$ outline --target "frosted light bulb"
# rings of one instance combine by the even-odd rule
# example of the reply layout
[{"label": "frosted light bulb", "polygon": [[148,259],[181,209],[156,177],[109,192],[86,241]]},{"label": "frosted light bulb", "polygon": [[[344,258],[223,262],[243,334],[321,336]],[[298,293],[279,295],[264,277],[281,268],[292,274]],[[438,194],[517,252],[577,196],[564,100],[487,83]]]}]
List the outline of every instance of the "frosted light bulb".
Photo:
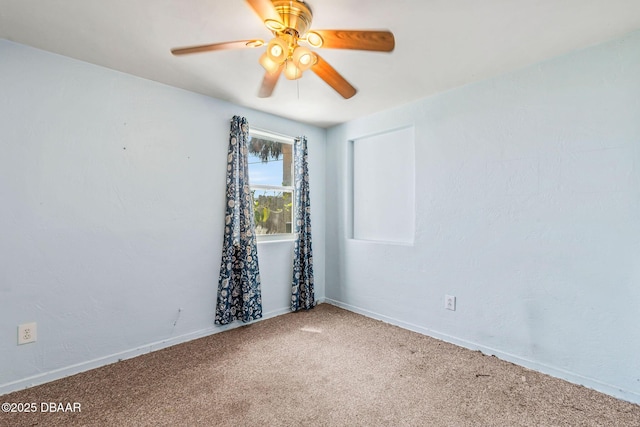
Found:
[{"label": "frosted light bulb", "polygon": [[286,78],[290,80],[294,80],[299,79],[302,75],[302,70],[301,70],[297,67],[293,61],[290,60],[286,62],[285,70],[284,73]]}]

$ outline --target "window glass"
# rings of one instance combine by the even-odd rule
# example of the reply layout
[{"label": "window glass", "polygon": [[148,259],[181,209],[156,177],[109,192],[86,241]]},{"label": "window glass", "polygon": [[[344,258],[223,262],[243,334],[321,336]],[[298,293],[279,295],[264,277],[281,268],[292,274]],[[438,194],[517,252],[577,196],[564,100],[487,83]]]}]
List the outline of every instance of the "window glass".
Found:
[{"label": "window glass", "polygon": [[248,162],[249,166],[249,180],[254,203],[254,218],[258,237],[270,235],[281,235],[292,234],[293,202],[293,138],[289,143],[281,137],[271,136],[265,132],[256,132],[252,131],[249,146]]},{"label": "window glass", "polygon": [[293,186],[292,173],[293,173],[292,160],[292,144],[285,143],[261,138],[252,137],[249,143],[249,153],[248,157],[249,169],[249,176],[251,185],[288,186]]}]

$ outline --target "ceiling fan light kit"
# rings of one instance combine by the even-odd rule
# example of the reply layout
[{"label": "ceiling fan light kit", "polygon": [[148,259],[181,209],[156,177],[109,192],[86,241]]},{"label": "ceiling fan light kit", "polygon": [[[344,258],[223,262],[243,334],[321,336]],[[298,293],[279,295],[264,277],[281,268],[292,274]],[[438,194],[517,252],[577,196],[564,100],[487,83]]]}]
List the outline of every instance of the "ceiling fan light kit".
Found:
[{"label": "ceiling fan light kit", "polygon": [[284,72],[285,77],[290,80],[296,80],[302,77],[302,72],[291,60],[287,60],[285,65]]},{"label": "ceiling fan light kit", "polygon": [[290,48],[287,42],[282,39],[283,38],[276,37],[269,42],[267,46],[267,54],[271,60],[275,62],[280,63],[284,62],[288,57]]},{"label": "ceiling fan light kit", "polygon": [[[301,41],[314,48],[323,48],[346,49],[391,52],[395,46],[394,35],[389,31],[363,30],[322,30],[310,31],[313,16],[311,9],[307,3],[301,0],[246,0],[274,36],[267,44],[266,52],[259,58],[259,63],[266,71],[258,97],[270,97],[281,74],[290,80],[300,79],[305,71],[310,69],[337,92],[346,99],[351,98],[357,91],[347,80],[317,54],[305,46],[300,46]],[[179,55],[209,51],[260,47],[265,44],[262,39],[246,40],[172,49],[173,55]]]},{"label": "ceiling fan light kit", "polygon": [[263,53],[259,60],[259,62],[268,73],[273,73],[277,71],[280,65],[280,64],[272,60],[267,52]]},{"label": "ceiling fan light kit", "polygon": [[302,46],[298,46],[294,51],[292,57],[292,61],[301,71],[305,71],[315,64],[316,58],[314,54],[307,48]]}]

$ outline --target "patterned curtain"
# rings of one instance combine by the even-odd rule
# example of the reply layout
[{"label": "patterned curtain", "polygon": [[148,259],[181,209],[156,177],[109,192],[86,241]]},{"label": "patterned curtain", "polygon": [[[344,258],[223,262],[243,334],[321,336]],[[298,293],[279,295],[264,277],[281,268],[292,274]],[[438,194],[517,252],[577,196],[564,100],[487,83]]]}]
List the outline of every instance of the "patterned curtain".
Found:
[{"label": "patterned curtain", "polygon": [[225,229],[216,308],[215,324],[222,325],[228,324],[237,319],[247,322],[261,318],[262,312],[261,290],[254,220],[253,203],[248,180],[248,136],[249,128],[246,118],[235,116],[232,118],[227,163],[227,179]]},{"label": "patterned curtain", "polygon": [[307,140],[305,136],[295,139],[294,150],[295,184],[295,232],[297,236],[294,247],[293,274],[291,308],[292,312],[302,309],[310,309],[315,306],[312,243],[310,208]]}]

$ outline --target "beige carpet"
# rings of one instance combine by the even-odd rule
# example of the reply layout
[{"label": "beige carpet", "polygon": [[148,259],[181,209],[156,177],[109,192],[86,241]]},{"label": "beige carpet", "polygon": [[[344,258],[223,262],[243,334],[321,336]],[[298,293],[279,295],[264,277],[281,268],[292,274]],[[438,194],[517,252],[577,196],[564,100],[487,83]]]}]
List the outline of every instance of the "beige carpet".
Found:
[{"label": "beige carpet", "polygon": [[640,426],[640,406],[629,403],[474,352],[349,312],[323,303],[311,311],[289,314],[186,343],[36,387],[0,397],[0,402],[40,402],[81,403],[81,413],[0,413],[0,426],[139,426],[348,426]]}]

